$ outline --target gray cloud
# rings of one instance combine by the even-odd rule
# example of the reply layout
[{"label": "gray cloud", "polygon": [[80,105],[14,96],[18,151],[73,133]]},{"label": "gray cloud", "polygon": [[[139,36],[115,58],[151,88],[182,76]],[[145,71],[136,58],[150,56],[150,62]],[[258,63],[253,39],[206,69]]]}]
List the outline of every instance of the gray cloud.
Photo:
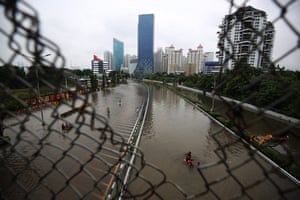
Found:
[{"label": "gray cloud", "polygon": [[[103,58],[103,53],[106,49],[112,51],[112,41],[114,37],[124,42],[125,49],[125,53],[132,54],[136,54],[137,50],[137,31],[138,15],[146,13],[154,13],[155,17],[155,48],[168,46],[173,43],[176,48],[183,48],[185,51],[190,48],[195,48],[201,43],[205,51],[217,51],[217,37],[216,33],[223,17],[229,12],[229,1],[223,0],[211,0],[207,1],[191,0],[182,1],[176,0],[112,0],[108,1],[98,0],[88,0],[84,1],[78,0],[53,0],[49,1],[45,0],[31,0],[29,3],[38,10],[42,24],[42,34],[49,38],[59,45],[67,60],[67,67],[74,65],[84,67],[88,67],[94,53]],[[297,43],[297,38],[290,28],[286,26],[283,20],[280,20],[275,23],[276,32],[273,56],[274,60]],[[280,8],[274,4],[272,0],[249,0],[247,4],[267,12],[269,21],[276,19],[280,14]],[[300,1],[296,1],[289,9],[286,16],[291,23],[295,25],[299,32],[300,27],[299,20]],[[278,63],[289,68],[295,69],[299,67],[300,59],[300,54],[298,50]],[[236,4],[240,5],[246,1],[235,1]],[[286,0],[281,3],[286,4]]]}]

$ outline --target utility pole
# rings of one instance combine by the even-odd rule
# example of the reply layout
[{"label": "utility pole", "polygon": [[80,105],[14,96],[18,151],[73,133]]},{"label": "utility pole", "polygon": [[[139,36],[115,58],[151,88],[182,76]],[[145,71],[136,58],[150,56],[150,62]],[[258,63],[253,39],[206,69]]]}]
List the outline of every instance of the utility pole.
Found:
[{"label": "utility pole", "polygon": [[216,85],[216,74],[214,74],[214,80],[212,94],[212,105],[210,111],[213,112],[214,111],[215,99],[215,93],[216,89],[215,91]]}]

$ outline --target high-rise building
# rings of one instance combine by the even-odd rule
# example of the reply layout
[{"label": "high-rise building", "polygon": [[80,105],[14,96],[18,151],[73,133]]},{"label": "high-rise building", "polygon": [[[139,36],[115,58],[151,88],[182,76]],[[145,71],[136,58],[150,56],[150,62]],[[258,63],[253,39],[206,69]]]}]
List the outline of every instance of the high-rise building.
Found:
[{"label": "high-rise building", "polygon": [[143,15],[139,15],[138,30],[138,62],[136,70],[136,72],[141,73],[153,73],[153,65],[154,59],[153,61],[154,47],[154,15],[152,14],[141,14]]},{"label": "high-rise building", "polygon": [[214,56],[214,52],[205,52],[204,54],[204,58],[205,62],[211,61],[215,61]]},{"label": "high-rise building", "polygon": [[175,73],[180,73],[184,72],[183,65],[183,49],[178,49],[177,51],[173,45],[169,46],[171,47],[166,47],[165,50],[165,56],[167,59],[167,72],[168,74]]},{"label": "high-rise building", "polygon": [[124,43],[121,41],[115,38],[113,38],[113,70],[117,71],[121,71],[120,70],[124,62]]},{"label": "high-rise building", "polygon": [[262,60],[261,62],[263,67],[269,66],[271,61],[272,55],[274,35],[275,33],[273,24],[271,22],[267,22],[264,33],[264,40],[262,56]]},{"label": "high-rise building", "polygon": [[136,68],[138,60],[136,56],[134,55],[133,55],[130,60],[129,69],[129,74],[134,74],[134,72]]},{"label": "high-rise building", "polygon": [[104,61],[108,63],[108,68],[110,71],[113,67],[113,57],[112,52],[108,51],[105,51],[104,54]]},{"label": "high-rise building", "polygon": [[131,55],[127,54],[124,56],[124,62],[123,66],[124,68],[128,68],[130,63]]},{"label": "high-rise building", "polygon": [[192,50],[194,49],[189,49],[188,54],[187,52],[187,57],[186,64],[189,64],[186,66],[192,66],[192,64],[194,64],[196,68],[195,70],[192,70],[192,72],[198,73],[203,71],[204,63],[204,57],[203,48],[201,44],[199,44],[197,48],[198,49]]},{"label": "high-rise building", "polygon": [[153,71],[154,73],[159,72],[164,72],[163,69],[163,50],[162,48],[158,48],[156,52],[154,54],[154,71]]},{"label": "high-rise building", "polygon": [[104,71],[103,65],[103,61],[95,55],[94,55],[92,60],[91,61],[91,66],[93,74],[95,74],[97,76],[101,76],[102,73],[103,75],[103,69]]},{"label": "high-rise building", "polygon": [[219,49],[219,61],[225,68],[230,69],[234,68],[236,63],[246,63],[251,66],[258,67],[267,67],[270,63],[273,46],[274,34],[275,31],[272,23],[267,21],[267,16],[265,12],[261,10],[256,9],[250,6],[242,7],[232,14],[226,15],[223,21],[222,25],[218,26],[222,29],[219,32],[219,41],[218,45]]}]

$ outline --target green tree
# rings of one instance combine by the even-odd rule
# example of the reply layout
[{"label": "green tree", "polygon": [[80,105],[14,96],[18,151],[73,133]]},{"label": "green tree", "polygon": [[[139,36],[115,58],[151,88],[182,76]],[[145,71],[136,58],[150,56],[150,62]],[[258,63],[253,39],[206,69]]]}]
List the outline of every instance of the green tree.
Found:
[{"label": "green tree", "polygon": [[1,67],[0,68],[0,82],[6,86],[12,89],[22,88],[26,87],[22,80],[26,80],[26,78],[24,68],[19,67],[17,66],[9,65],[5,65]]},{"label": "green tree", "polygon": [[93,92],[97,90],[98,86],[98,81],[96,75],[92,74],[90,75],[91,87],[91,91]]}]

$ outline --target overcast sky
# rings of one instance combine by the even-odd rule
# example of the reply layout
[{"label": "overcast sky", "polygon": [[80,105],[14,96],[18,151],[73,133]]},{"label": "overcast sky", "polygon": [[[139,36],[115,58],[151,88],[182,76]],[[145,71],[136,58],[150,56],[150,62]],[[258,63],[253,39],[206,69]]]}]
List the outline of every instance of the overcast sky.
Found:
[{"label": "overcast sky", "polygon": [[[30,0],[28,2],[39,12],[42,34],[59,45],[63,54],[66,58],[66,63],[67,67],[73,66],[86,67],[90,67],[90,62],[94,54],[103,59],[103,52],[106,50],[112,51],[113,46],[112,42],[114,37],[124,42],[125,54],[137,54],[137,34],[138,14],[144,14],[153,13],[155,17],[155,39],[154,43],[155,49],[173,44],[176,49],[184,48],[184,56],[189,48],[195,49],[200,43],[206,52],[211,51],[217,51],[217,32],[224,16],[229,13],[230,1],[222,0],[208,0],[206,1],[194,0],[104,0]],[[282,19],[275,23],[276,34],[273,55],[273,59],[277,58],[297,44],[297,37],[285,24]],[[274,4],[272,0],[251,0],[246,3],[258,9],[264,10],[267,13],[269,22],[280,16],[280,9]],[[293,5],[289,7],[287,17],[296,27],[299,33],[300,27],[300,0],[297,0]],[[284,65],[290,69],[300,70],[300,50],[298,50],[285,59],[281,60],[279,64]],[[243,1],[234,1],[240,5]],[[280,0],[285,4],[289,0]]]}]

